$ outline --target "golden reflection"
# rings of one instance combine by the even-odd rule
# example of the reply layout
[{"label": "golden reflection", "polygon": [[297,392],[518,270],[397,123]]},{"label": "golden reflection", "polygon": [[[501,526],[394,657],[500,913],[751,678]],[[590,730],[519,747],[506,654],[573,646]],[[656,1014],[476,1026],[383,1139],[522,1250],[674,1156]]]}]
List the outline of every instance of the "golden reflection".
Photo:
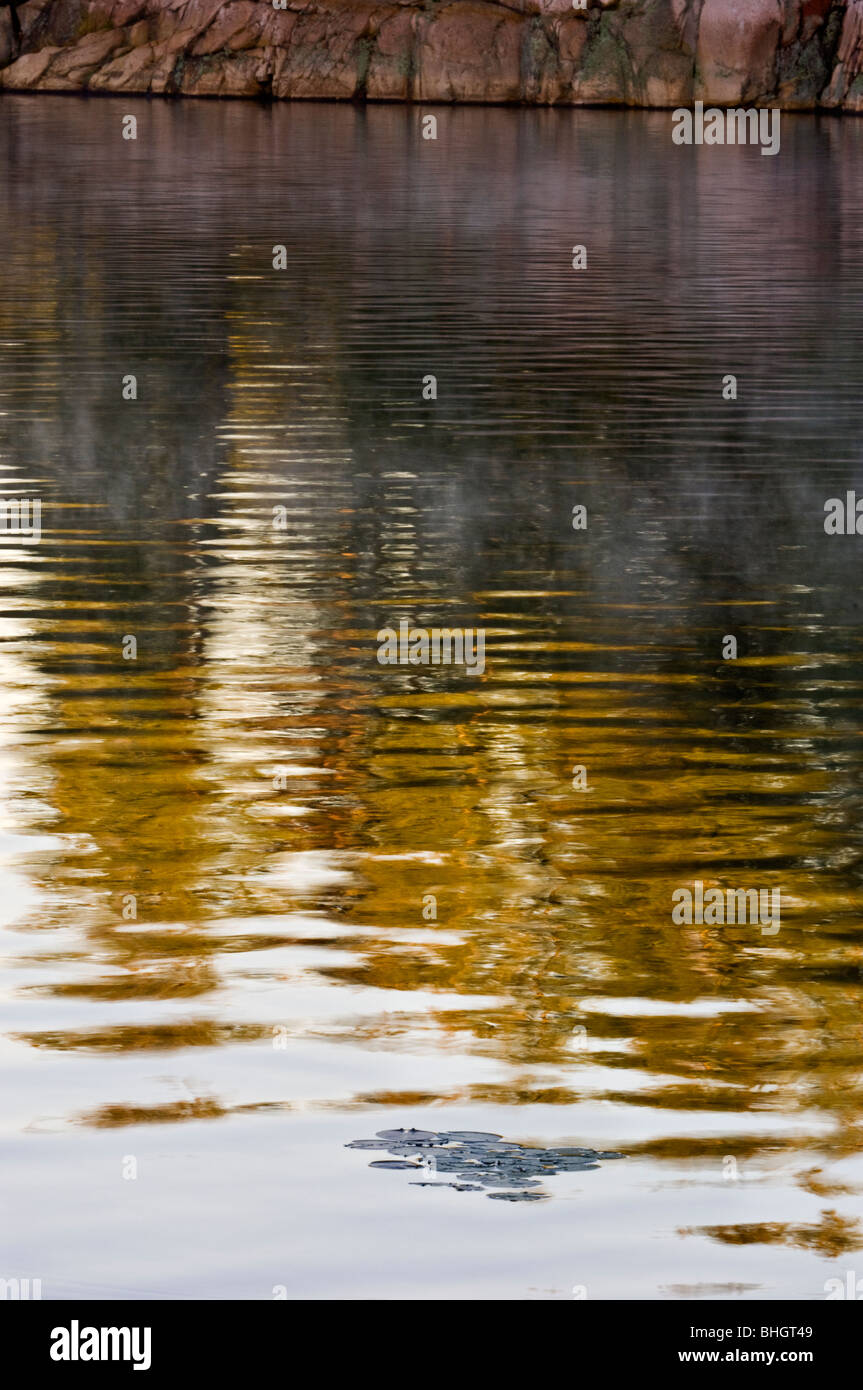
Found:
[{"label": "golden reflection", "polygon": [[[127,1056],[195,1051],[213,1094],[149,1104],[111,1094],[70,1111],[77,1123],[102,1128],[222,1117],[267,1106],[339,1108],[612,1103],[636,1123],[627,1152],[660,1160],[857,1152],[863,1121],[860,906],[859,636],[837,608],[847,576],[818,555],[737,576],[758,548],[735,540],[736,515],[756,514],[761,494],[742,477],[724,536],[729,560],[661,528],[691,454],[638,479],[640,510],[633,521],[624,451],[607,443],[626,393],[595,384],[578,402],[578,446],[624,503],[574,550],[565,525],[577,470],[536,433],[536,376],[487,372],[491,415],[516,422],[512,469],[495,461],[474,493],[476,419],[456,404],[430,446],[405,440],[430,434],[395,328],[373,362],[356,335],[374,243],[366,227],[353,246],[351,311],[327,276],[260,277],[260,244],[238,234],[207,291],[210,339],[198,341],[194,303],[140,290],[156,281],[146,245],[126,272],[98,224],[83,286],[109,362],[119,306],[136,304],[150,344],[169,345],[149,363],[146,428],[108,397],[62,386],[74,339],[68,245],[44,230],[9,254],[0,299],[0,331],[39,355],[43,418],[19,437],[17,464],[35,478],[74,436],[78,471],[48,470],[43,549],[4,568],[0,727],[11,829],[26,842],[17,862],[37,898],[15,917],[15,965],[24,1014],[11,1036],[34,1052]],[[485,626],[488,664],[481,679],[450,670],[381,669],[373,634],[392,615]],[[670,894],[694,882],[782,890],[782,931],[673,924]],[[272,1045],[280,1028],[288,1056],[299,1043],[417,1062],[417,1079],[313,1076],[311,1096]],[[831,1256],[860,1246],[856,1224],[827,1211],[816,1226],[770,1223],[702,1228],[717,1241],[785,1243]],[[609,379],[626,380],[628,343],[655,312],[611,297],[617,332],[602,345]],[[732,669],[719,660],[719,638],[733,618],[752,644]],[[201,254],[195,239],[175,247],[183,285]],[[686,1123],[707,1115],[715,1132],[667,1133],[655,1121]],[[448,265],[436,292],[456,304],[466,287]],[[532,270],[546,307],[559,303],[562,283]],[[552,372],[560,341],[554,327],[534,347]],[[849,1189],[811,1175],[806,1190],[825,1198]],[[334,230],[316,248],[323,258],[345,254]],[[508,334],[492,343],[492,366],[507,367]],[[254,1057],[240,1082],[219,1069]],[[137,661],[122,657],[124,634],[137,635]],[[2,402],[23,410],[20,382]]]},{"label": "golden reflection", "polygon": [[832,1210],[824,1210],[818,1223],[798,1224],[780,1222],[744,1223],[734,1225],[693,1228],[680,1231],[683,1235],[700,1234],[727,1245],[743,1246],[757,1244],[783,1245],[802,1250],[812,1251],[823,1257],[832,1258],[863,1248],[863,1233],[859,1222],[845,1219]]}]

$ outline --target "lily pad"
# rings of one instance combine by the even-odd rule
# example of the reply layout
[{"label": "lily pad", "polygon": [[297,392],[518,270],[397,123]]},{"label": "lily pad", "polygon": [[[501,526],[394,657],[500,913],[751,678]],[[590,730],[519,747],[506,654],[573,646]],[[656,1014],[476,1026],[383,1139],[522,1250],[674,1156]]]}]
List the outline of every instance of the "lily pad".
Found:
[{"label": "lily pad", "polygon": [[385,1150],[394,1157],[372,1161],[370,1167],[418,1171],[425,1176],[411,1186],[447,1187],[459,1191],[483,1191],[499,1200],[516,1201],[539,1200],[549,1195],[541,1184],[559,1173],[578,1173],[596,1170],[602,1158],[620,1158],[622,1154],[568,1145],[547,1148],[507,1141],[496,1133],[475,1131],[429,1131],[417,1129],[379,1131],[376,1140],[354,1140],[348,1147],[364,1150]]},{"label": "lily pad", "polygon": [[398,1129],[377,1132],[377,1137],[382,1140],[395,1141],[402,1143],[435,1141],[440,1137],[434,1132],[410,1129],[411,1130]]},{"label": "lily pad", "polygon": [[447,1140],[469,1143],[473,1142],[478,1143],[492,1142],[501,1139],[501,1135],[485,1132],[463,1131],[452,1131],[448,1132],[441,1132],[440,1137]]},{"label": "lily pad", "polygon": [[545,1200],[550,1194],[542,1192],[514,1191],[508,1192],[493,1192],[485,1194],[490,1198],[512,1202]]}]

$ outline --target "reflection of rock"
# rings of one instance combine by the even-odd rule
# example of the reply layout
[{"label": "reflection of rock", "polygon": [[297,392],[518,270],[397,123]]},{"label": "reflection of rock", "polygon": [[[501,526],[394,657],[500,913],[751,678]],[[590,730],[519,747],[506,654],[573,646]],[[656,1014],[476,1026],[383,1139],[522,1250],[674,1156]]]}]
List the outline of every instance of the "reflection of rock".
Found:
[{"label": "reflection of rock", "polygon": [[589,0],[589,8],[574,10],[570,0],[448,0],[431,6],[420,0],[289,0],[285,10],[245,0],[30,0],[20,7],[24,51],[12,62],[11,20],[0,19],[0,81],[6,88],[226,96],[559,104],[605,104],[670,107],[700,99],[718,103],[770,103],[805,109],[820,105],[863,110],[863,0],[608,0]]},{"label": "reflection of rock", "polygon": [[619,1159],[623,1154],[573,1147],[549,1148],[530,1147],[507,1141],[492,1133],[467,1131],[430,1132],[410,1129],[380,1131],[375,1139],[352,1141],[347,1148],[391,1153],[396,1158],[372,1160],[371,1168],[407,1170],[444,1176],[443,1181],[428,1178],[413,1185],[428,1187],[447,1187],[459,1191],[500,1190],[487,1192],[488,1196],[510,1201],[538,1200],[549,1195],[541,1188],[541,1181],[562,1172],[580,1172],[598,1169],[598,1159]]}]

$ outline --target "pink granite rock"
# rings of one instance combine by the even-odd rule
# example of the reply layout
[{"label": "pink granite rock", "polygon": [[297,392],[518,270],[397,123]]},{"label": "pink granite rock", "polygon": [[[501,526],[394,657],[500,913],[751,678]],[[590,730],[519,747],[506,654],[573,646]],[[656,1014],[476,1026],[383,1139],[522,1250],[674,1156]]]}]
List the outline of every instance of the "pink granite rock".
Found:
[{"label": "pink granite rock", "polygon": [[23,35],[20,53],[14,44],[8,12],[0,12],[0,84],[11,90],[115,91],[227,96],[440,102],[504,102],[677,107],[699,98],[712,105],[778,104],[789,108],[863,110],[863,0],[589,0],[584,8],[567,0],[372,0],[288,0],[283,10],[264,0],[29,0],[18,9]]},{"label": "pink granite rock", "polygon": [[523,21],[506,7],[477,0],[455,0],[452,4],[441,6],[418,25],[419,35],[417,58],[416,98],[420,100],[472,102],[476,101],[511,102],[520,99],[521,52],[524,35]]},{"label": "pink granite rock", "polygon": [[737,105],[768,97],[774,89],[776,57],[784,20],[782,0],[704,0],[698,31],[696,97],[712,103]]},{"label": "pink granite rock", "polygon": [[55,47],[46,47],[35,53],[25,54],[3,70],[0,75],[4,89],[15,90],[25,90],[37,87],[41,78],[47,71],[52,61],[62,50]]}]

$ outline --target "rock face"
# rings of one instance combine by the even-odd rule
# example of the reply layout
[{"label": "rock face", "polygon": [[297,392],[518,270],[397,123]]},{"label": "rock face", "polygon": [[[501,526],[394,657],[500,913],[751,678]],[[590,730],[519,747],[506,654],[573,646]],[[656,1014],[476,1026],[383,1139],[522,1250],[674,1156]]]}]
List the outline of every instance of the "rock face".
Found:
[{"label": "rock face", "polygon": [[791,109],[829,108],[863,113],[863,0],[583,0],[374,0],[283,0],[191,0],[30,0],[16,6],[20,39],[8,3],[0,2],[0,86],[7,90],[284,98],[676,107],[700,99],[718,105],[777,105]]}]

